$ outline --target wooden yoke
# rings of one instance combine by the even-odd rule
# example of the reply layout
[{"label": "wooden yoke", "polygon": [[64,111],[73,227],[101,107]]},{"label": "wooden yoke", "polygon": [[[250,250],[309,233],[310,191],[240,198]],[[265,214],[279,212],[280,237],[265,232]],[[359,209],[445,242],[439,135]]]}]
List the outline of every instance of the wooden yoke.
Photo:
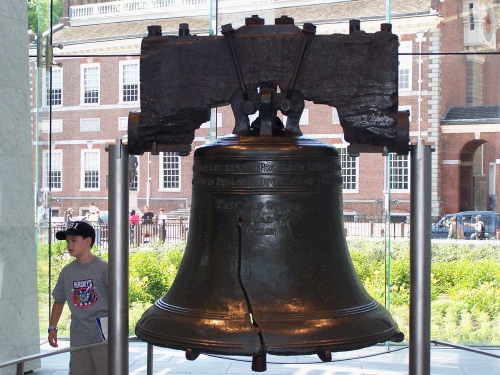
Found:
[{"label": "wooden yoke", "polygon": [[[211,108],[231,105],[235,118],[234,135],[259,135],[261,124],[269,124],[272,128],[266,134],[300,136],[299,122],[306,100],[331,106],[337,109],[345,140],[353,146],[353,153],[377,151],[407,153],[409,148],[409,133],[408,112],[398,114],[398,37],[391,33],[391,24],[383,24],[379,33],[365,33],[359,29],[359,21],[350,21],[350,34],[315,35],[315,25],[305,23],[301,29],[294,25],[293,19],[285,16],[277,19],[275,25],[264,25],[264,20],[252,15],[243,27],[234,30],[230,24],[222,27],[223,36],[190,36],[187,24],[181,24],[178,36],[162,36],[161,26],[150,26],[148,36],[142,40],[140,70],[141,92],[141,112],[130,112],[128,142],[130,154],[149,152],[172,151],[185,156],[190,152],[195,130],[210,119]],[[257,112],[261,115],[260,121],[250,124],[247,116]],[[288,117],[284,126],[276,115],[278,110]]]}]

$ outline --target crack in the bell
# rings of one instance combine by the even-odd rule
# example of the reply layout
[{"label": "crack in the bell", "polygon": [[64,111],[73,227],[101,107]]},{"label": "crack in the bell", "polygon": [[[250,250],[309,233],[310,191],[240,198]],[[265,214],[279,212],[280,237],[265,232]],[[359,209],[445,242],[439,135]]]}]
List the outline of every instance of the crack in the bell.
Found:
[{"label": "crack in the bell", "polygon": [[242,243],[242,218],[240,217],[237,223],[238,235],[238,263],[237,274],[238,282],[242,291],[247,305],[247,309],[249,314],[250,321],[254,327],[254,329],[257,334],[259,338],[261,349],[261,354],[266,353],[266,349],[265,342],[261,329],[256,320],[254,319],[252,306],[249,297],[242,281],[241,274],[241,265]]}]

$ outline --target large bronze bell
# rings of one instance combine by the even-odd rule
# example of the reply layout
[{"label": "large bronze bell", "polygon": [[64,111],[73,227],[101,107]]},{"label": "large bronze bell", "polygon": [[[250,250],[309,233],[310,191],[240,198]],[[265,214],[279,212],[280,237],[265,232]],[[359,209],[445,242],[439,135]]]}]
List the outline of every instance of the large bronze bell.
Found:
[{"label": "large bronze bell", "polygon": [[186,250],[175,281],[167,293],[145,312],[135,328],[139,338],[155,345],[186,350],[189,358],[195,358],[199,352],[254,356],[254,371],[265,370],[265,354],[289,355],[318,353],[321,359],[328,360],[331,352],[357,349],[390,340],[401,341],[403,337],[388,311],[367,293],[354,270],[344,235],[341,167],[338,149],[318,141],[300,136],[282,136],[262,135],[257,137],[232,135],[197,149],[194,156],[193,197]]},{"label": "large bronze bell", "polygon": [[[314,36],[316,26],[306,23],[300,31],[287,16],[276,20],[274,26],[266,26],[257,15],[245,20],[245,25],[235,31],[230,24],[222,27],[222,36],[204,38],[187,35],[185,27],[178,37],[162,37],[160,26],[152,26],[141,47],[141,112],[129,115],[129,149],[134,153],[167,151],[188,152],[196,129],[209,118],[211,108],[230,104],[236,119],[233,134],[197,149],[194,153],[192,206],[186,250],[175,281],[167,293],[145,312],[135,328],[140,339],[155,345],[185,350],[188,359],[195,359],[199,353],[227,354],[253,356],[252,370],[265,371],[267,353],[279,355],[318,354],[323,361],[331,360],[331,352],[358,349],[389,340],[401,341],[403,336],[388,311],[370,296],[363,287],[352,264],[344,235],[341,166],[337,148],[302,136],[299,122],[306,100],[336,106],[346,139],[349,143],[378,147],[388,152],[408,152],[409,123],[397,120],[397,38],[386,24],[375,35],[359,31],[359,21],[349,35]],[[278,110],[287,116],[286,129],[276,115]],[[260,117],[250,126],[248,116],[257,112]]]}]

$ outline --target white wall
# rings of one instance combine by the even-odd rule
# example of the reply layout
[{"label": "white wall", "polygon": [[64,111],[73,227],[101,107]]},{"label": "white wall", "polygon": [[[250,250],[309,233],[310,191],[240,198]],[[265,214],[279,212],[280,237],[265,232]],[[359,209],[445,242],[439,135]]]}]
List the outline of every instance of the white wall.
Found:
[{"label": "white wall", "polygon": [[[0,363],[16,358],[37,353],[40,347],[37,288],[35,235],[33,205],[33,182],[29,95],[27,0],[0,0],[0,190],[0,323]],[[0,375],[15,374],[15,367],[0,370]],[[39,367],[39,360],[28,365],[26,370]]]}]

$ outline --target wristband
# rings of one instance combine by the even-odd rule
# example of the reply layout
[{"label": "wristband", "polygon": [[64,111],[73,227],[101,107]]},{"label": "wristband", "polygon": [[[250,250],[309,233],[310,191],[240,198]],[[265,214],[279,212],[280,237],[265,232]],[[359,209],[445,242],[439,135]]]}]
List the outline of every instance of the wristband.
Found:
[{"label": "wristband", "polygon": [[56,331],[57,333],[58,329],[57,326],[49,326],[48,331],[49,334],[51,331]]}]

